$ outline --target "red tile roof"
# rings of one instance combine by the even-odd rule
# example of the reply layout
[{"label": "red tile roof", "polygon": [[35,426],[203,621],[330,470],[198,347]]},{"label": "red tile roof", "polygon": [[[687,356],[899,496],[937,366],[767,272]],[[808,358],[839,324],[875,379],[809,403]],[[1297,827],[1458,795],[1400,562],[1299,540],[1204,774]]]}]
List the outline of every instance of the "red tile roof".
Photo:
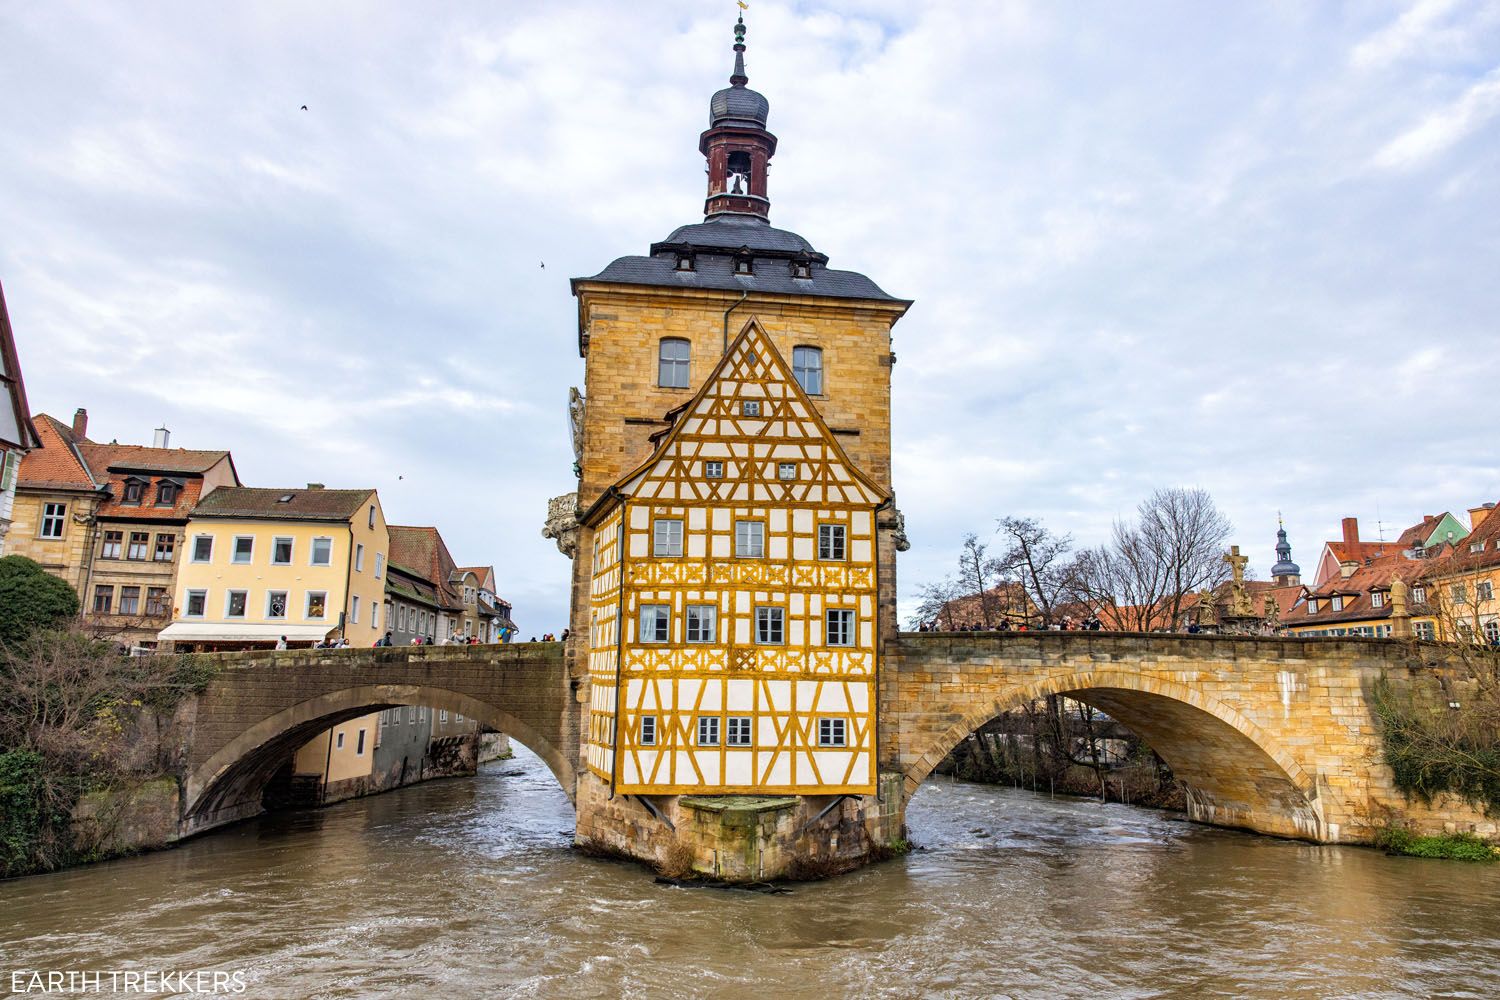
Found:
[{"label": "red tile roof", "polygon": [[462,599],[449,582],[457,567],[436,527],[388,525],[389,545],[388,561],[425,580],[434,588],[441,606],[449,610],[460,610],[464,607]]},{"label": "red tile roof", "polygon": [[87,491],[95,490],[98,484],[91,474],[69,426],[45,414],[38,414],[34,421],[41,447],[28,453],[23,459],[18,474],[17,484],[22,487]]},{"label": "red tile roof", "polygon": [[93,443],[85,440],[80,445],[90,465],[97,473],[105,469],[114,470],[177,474],[205,474],[221,461],[230,458],[229,452],[221,450],[194,450],[175,448],[159,448],[131,445]]}]

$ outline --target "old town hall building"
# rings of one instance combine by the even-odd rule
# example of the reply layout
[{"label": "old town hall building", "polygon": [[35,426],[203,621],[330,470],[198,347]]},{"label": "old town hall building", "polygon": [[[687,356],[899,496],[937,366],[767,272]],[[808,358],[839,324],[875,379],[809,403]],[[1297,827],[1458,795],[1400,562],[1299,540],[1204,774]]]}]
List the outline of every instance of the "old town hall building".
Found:
[{"label": "old town hall building", "polygon": [[570,663],[587,696],[586,771],[579,784],[580,841],[617,848],[648,813],[664,831],[716,795],[780,797],[770,809],[823,807],[826,797],[874,795],[879,747],[874,724],[882,639],[895,630],[895,552],[906,545],[891,489],[890,428],[891,329],[912,303],[891,296],[862,274],[838,270],[803,237],[769,224],[768,169],[778,141],[767,129],[769,101],[747,86],[743,21],[736,25],[732,85],[713,94],[699,149],[708,162],[704,221],[679,227],[645,256],[621,257],[593,277],[573,279],[586,393],[573,405],[579,493],[554,502],[546,530],[574,560]]}]

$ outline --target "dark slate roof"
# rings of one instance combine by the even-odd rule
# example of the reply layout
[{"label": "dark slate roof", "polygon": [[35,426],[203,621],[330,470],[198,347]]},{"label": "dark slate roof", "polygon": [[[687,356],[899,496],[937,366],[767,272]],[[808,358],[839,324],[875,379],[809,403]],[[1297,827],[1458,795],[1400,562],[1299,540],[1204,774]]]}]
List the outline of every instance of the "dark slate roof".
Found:
[{"label": "dark slate roof", "polygon": [[763,95],[742,85],[721,89],[712,96],[710,104],[710,126],[740,122],[764,128],[768,118],[769,102]]},{"label": "dark slate roof", "polygon": [[[370,489],[356,490],[341,490],[297,488],[273,489],[238,487],[220,487],[199,501],[192,513],[193,517],[222,517],[266,519],[349,521],[376,491]],[[290,500],[281,503],[281,498],[290,496]]]},{"label": "dark slate roof", "polygon": [[662,244],[653,245],[652,254],[661,245],[689,245],[699,248],[717,248],[737,250],[742,247],[776,252],[816,254],[815,250],[807,240],[798,234],[772,227],[761,219],[721,219],[678,227]]}]

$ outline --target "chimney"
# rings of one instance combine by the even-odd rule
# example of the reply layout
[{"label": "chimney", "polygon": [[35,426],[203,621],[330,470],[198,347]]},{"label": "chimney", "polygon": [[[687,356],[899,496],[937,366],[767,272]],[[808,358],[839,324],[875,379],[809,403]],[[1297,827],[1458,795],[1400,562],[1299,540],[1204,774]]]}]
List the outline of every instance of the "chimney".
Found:
[{"label": "chimney", "polygon": [[159,449],[164,449],[169,448],[170,432],[166,427],[162,426],[155,429],[153,441],[153,447]]},{"label": "chimney", "polygon": [[88,416],[85,408],[80,407],[75,412],[73,417],[71,430],[75,439],[85,439],[87,430]]},{"label": "chimney", "polygon": [[1354,560],[1345,560],[1340,563],[1340,574],[1342,579],[1348,579],[1358,570],[1360,565],[1358,561]]},{"label": "chimney", "polygon": [[306,487],[310,491],[323,490],[326,484],[309,482]]},{"label": "chimney", "polygon": [[1490,513],[1494,510],[1496,506],[1494,502],[1490,502],[1469,510],[1471,522],[1471,530],[1477,529]]},{"label": "chimney", "polygon": [[1359,531],[1357,518],[1353,517],[1347,517],[1342,519],[1343,542],[1347,545],[1357,544],[1359,541]]}]

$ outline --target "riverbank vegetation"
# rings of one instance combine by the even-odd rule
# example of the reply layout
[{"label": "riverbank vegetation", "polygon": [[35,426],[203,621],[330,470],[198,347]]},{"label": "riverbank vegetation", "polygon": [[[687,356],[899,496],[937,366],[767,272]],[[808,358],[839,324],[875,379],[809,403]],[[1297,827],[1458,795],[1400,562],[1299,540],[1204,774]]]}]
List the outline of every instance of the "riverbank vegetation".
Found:
[{"label": "riverbank vegetation", "polygon": [[[50,869],[89,857],[98,847],[75,835],[71,822],[75,804],[87,793],[122,791],[172,772],[167,741],[142,738],[143,729],[160,734],[183,697],[205,689],[213,670],[203,659],[191,656],[133,657],[121,655],[115,643],[90,635],[72,618],[77,606],[31,601],[18,615],[10,604],[0,616],[0,709],[0,878]],[[31,575],[28,567],[10,564],[2,571],[12,577]]]},{"label": "riverbank vegetation", "polygon": [[1455,860],[1489,863],[1500,861],[1500,850],[1472,833],[1460,833],[1431,836],[1419,836],[1404,828],[1392,827],[1381,832],[1377,839],[1377,845],[1391,854],[1423,858]]}]

